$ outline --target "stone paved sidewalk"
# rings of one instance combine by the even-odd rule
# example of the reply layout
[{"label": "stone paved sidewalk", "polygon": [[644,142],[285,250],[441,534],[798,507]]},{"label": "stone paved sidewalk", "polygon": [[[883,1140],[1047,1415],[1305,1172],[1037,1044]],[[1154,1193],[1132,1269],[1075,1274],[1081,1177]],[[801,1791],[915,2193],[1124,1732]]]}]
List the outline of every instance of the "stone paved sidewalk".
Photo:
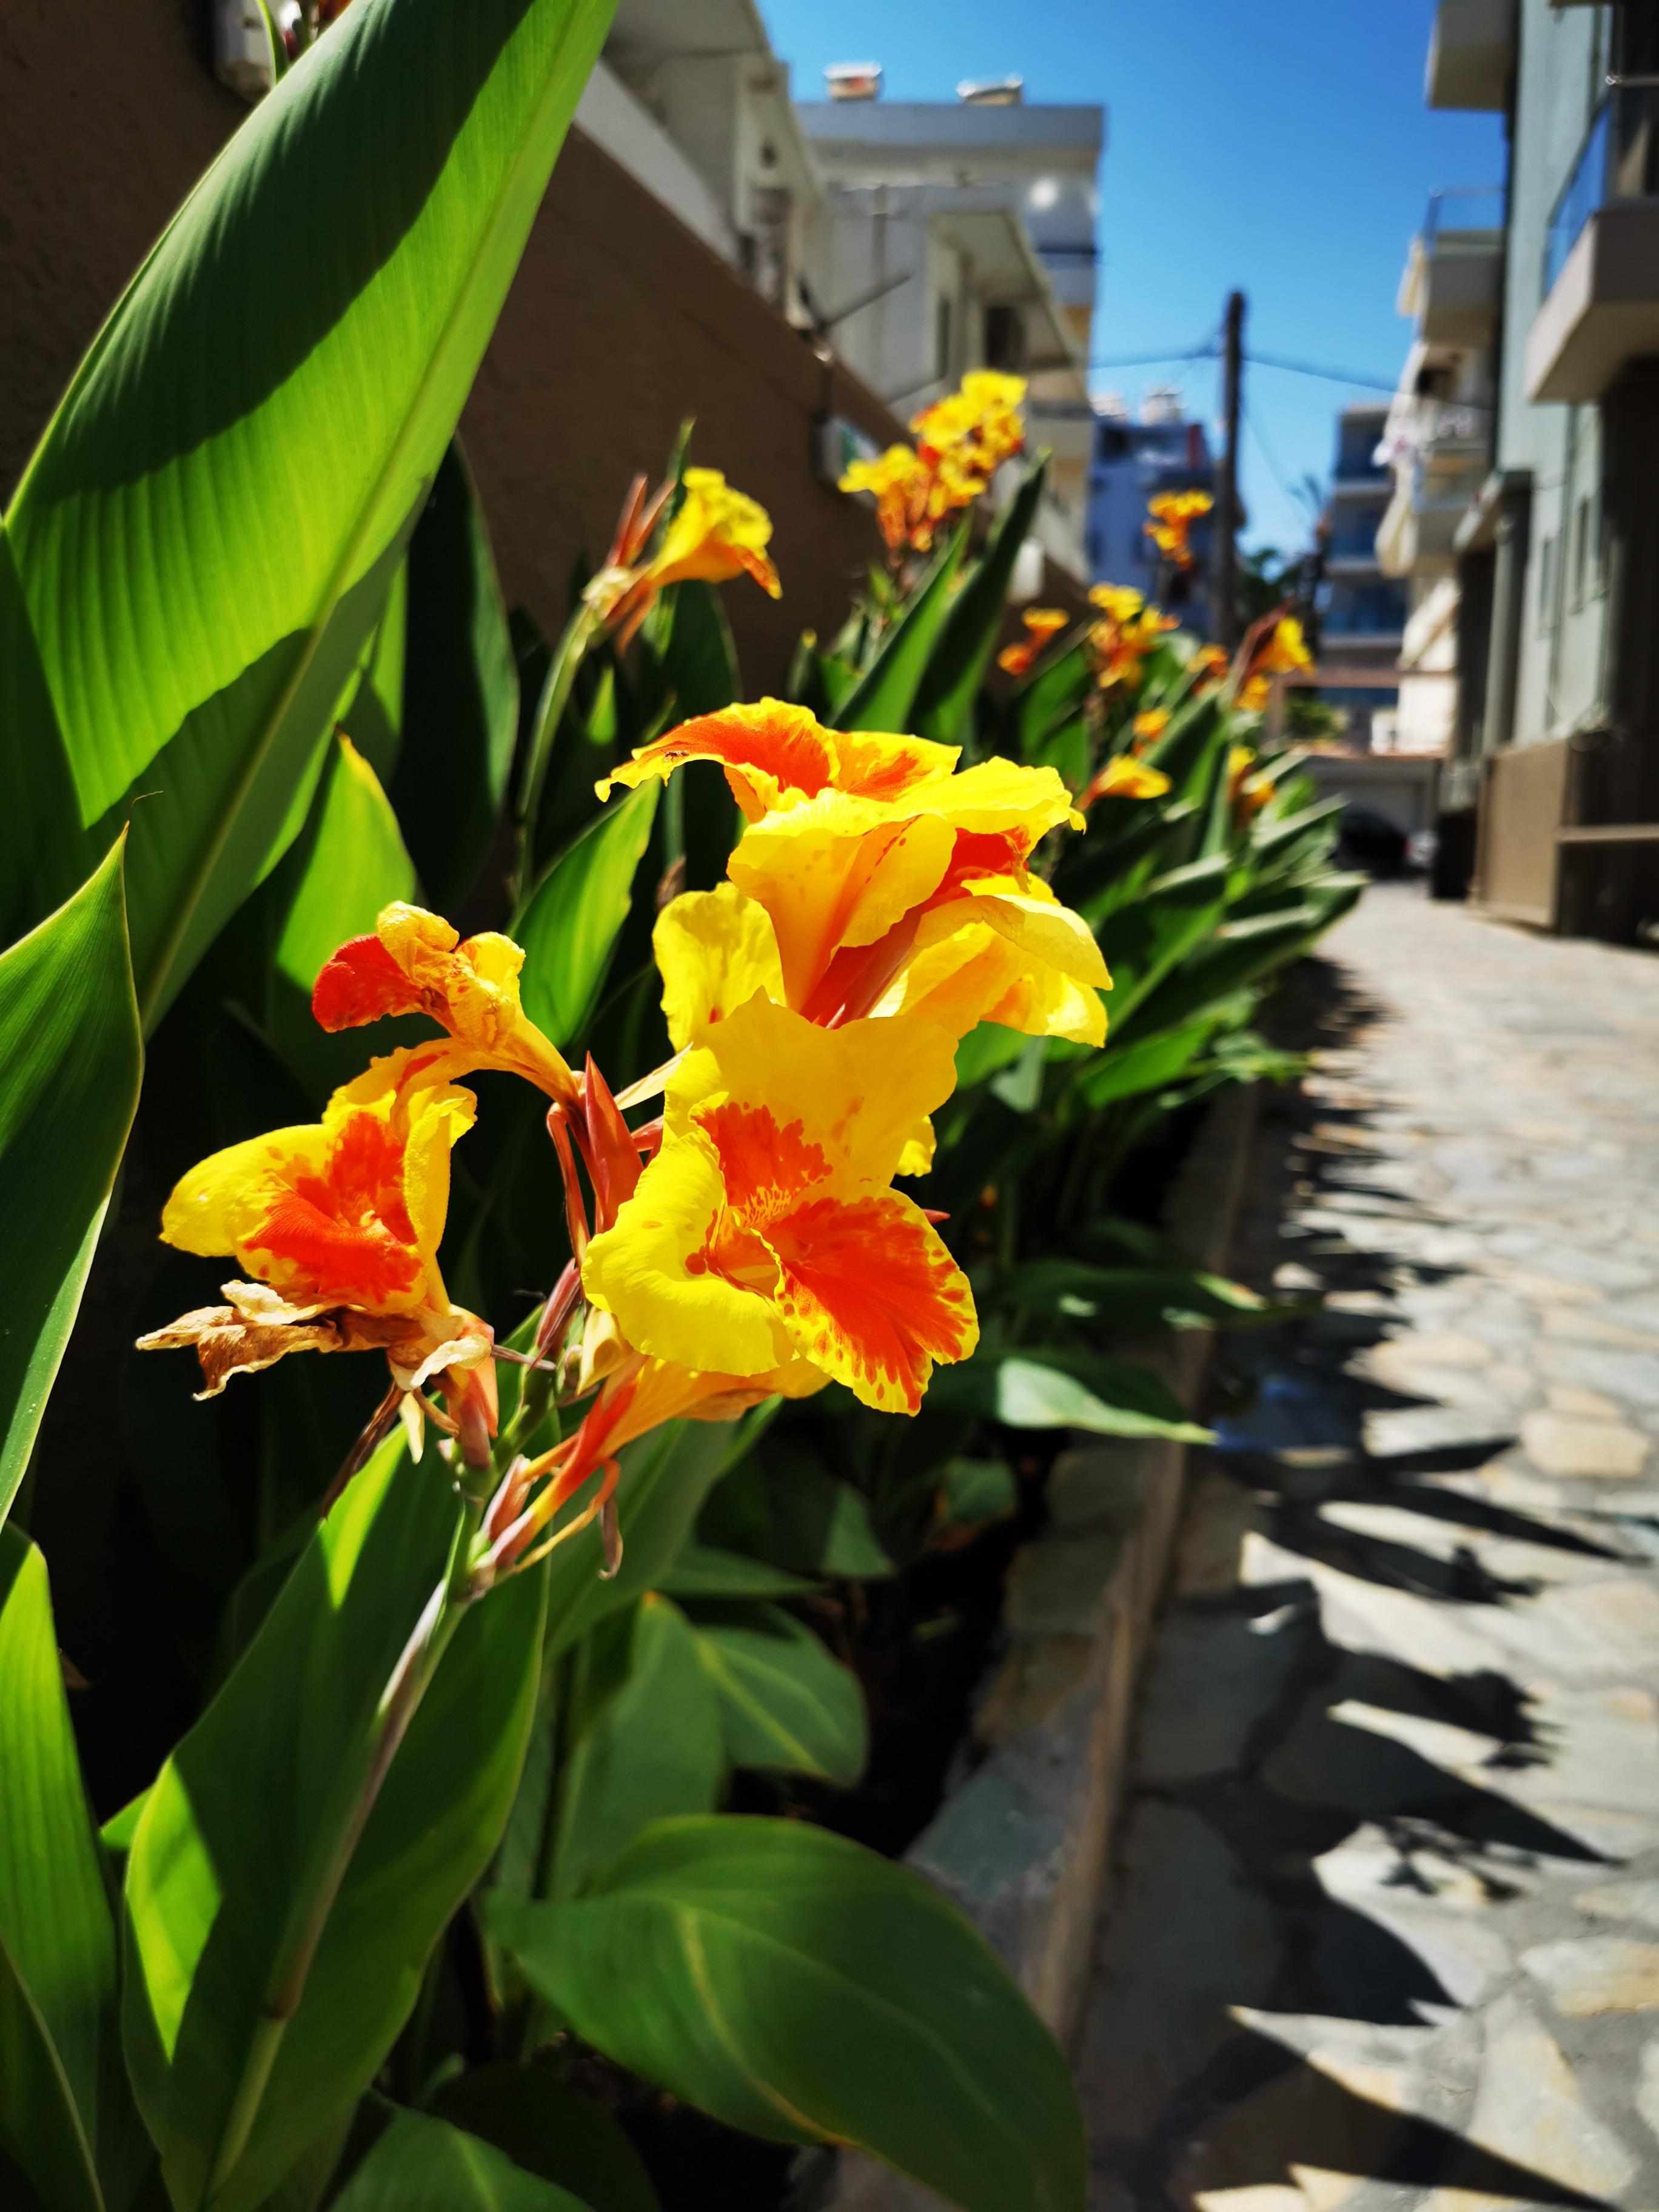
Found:
[{"label": "stone paved sidewalk", "polygon": [[1323,1043],[1310,1076],[1265,1116],[1237,1270],[1263,1286],[1324,1294],[1322,1311],[1287,1330],[1226,1340],[1218,1364],[1219,1448],[1200,1478],[1143,1692],[1136,1759],[1079,2045],[1079,2070],[1095,2138],[1094,2212],[1175,2205],[1209,2212],[1472,2212],[1495,2204],[1659,2208],[1659,957],[1526,937],[1392,885],[1374,890],[1328,944]]}]

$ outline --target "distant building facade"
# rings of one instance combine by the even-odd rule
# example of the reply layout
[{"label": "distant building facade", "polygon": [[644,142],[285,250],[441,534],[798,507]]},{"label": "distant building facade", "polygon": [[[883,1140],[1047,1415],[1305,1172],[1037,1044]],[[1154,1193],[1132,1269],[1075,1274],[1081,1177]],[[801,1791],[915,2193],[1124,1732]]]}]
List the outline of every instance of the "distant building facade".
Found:
[{"label": "distant building facade", "polygon": [[1385,574],[1378,560],[1377,540],[1394,489],[1391,471],[1379,453],[1389,417],[1388,406],[1366,403],[1345,409],[1337,417],[1330,494],[1324,518],[1322,578],[1320,592],[1320,672],[1331,677],[1330,703],[1347,716],[1349,742],[1360,750],[1393,750],[1398,731],[1399,660],[1408,609],[1407,588],[1400,580]]},{"label": "distant building facade", "polygon": [[905,418],[978,367],[1016,372],[1028,378],[1030,441],[1054,453],[1040,535],[1050,551],[1082,571],[1093,416],[1088,397],[1087,356],[1096,288],[1097,172],[1105,136],[1101,106],[1025,104],[1018,81],[961,87],[956,102],[887,102],[878,98],[879,70],[831,72],[830,100],[797,105],[796,114],[818,167],[823,187],[806,221],[804,257],[813,313],[841,357]]},{"label": "distant building facade", "polygon": [[[1184,417],[1177,395],[1170,389],[1155,387],[1146,394],[1137,419],[1115,396],[1097,399],[1090,469],[1085,543],[1090,580],[1133,586],[1150,600],[1159,595],[1159,558],[1146,531],[1149,501],[1161,494],[1191,489],[1214,494],[1215,467],[1204,424]],[[1204,517],[1191,530],[1194,568],[1165,580],[1163,599],[1184,625],[1207,635],[1213,632],[1208,588],[1213,556],[1211,518]]]},{"label": "distant building facade", "polygon": [[[1440,0],[1427,70],[1430,105],[1496,111],[1506,118],[1510,167],[1479,280],[1495,330],[1492,405],[1477,468],[1450,534],[1459,599],[1459,678],[1442,832],[1474,842],[1473,895],[1491,911],[1539,925],[1630,942],[1659,922],[1659,11],[1647,0],[1592,6],[1569,0]],[[1477,280],[1468,267],[1455,272],[1467,293]]]}]

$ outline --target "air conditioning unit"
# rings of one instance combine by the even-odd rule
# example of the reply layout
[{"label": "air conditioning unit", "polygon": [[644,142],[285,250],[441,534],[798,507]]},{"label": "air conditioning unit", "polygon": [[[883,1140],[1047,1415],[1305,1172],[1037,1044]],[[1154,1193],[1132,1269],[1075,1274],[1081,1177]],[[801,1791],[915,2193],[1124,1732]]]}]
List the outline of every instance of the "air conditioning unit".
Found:
[{"label": "air conditioning unit", "polygon": [[270,89],[273,79],[269,35],[264,14],[256,0],[213,0],[213,56],[216,78],[251,105],[258,101]]}]

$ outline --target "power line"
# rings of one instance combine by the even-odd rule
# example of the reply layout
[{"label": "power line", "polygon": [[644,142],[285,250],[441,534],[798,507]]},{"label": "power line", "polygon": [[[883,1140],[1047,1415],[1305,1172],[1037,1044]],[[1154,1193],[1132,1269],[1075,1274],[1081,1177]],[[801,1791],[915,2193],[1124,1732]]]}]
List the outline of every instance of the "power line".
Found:
[{"label": "power line", "polygon": [[1398,378],[1382,379],[1346,370],[1327,368],[1273,356],[1253,353],[1249,357],[1253,365],[1297,374],[1328,381],[1393,392],[1398,389]]},{"label": "power line", "polygon": [[1086,365],[1091,368],[1129,367],[1190,362],[1218,357],[1218,348],[1216,339],[1211,337],[1196,347],[1176,350],[1121,356],[1091,357]]}]

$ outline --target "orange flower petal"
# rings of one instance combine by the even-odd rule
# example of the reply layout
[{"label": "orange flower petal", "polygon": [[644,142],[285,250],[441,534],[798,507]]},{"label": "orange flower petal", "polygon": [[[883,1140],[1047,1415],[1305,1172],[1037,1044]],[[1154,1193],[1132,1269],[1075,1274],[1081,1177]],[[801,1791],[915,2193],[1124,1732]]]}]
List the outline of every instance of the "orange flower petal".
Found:
[{"label": "orange flower petal", "polygon": [[421,993],[374,933],[357,937],[341,945],[321,969],[313,992],[313,1015],[325,1031],[332,1032],[359,1026],[385,1016],[412,1012],[421,1010]]},{"label": "orange flower petal", "polygon": [[793,1340],[805,1356],[851,1389],[860,1401],[878,1410],[917,1412],[935,1360],[956,1361],[969,1356],[977,1341],[978,1329],[970,1287],[931,1224],[911,1200],[888,1190],[844,1200],[828,1194],[813,1198],[770,1225],[765,1236],[780,1268],[775,1302]]}]

